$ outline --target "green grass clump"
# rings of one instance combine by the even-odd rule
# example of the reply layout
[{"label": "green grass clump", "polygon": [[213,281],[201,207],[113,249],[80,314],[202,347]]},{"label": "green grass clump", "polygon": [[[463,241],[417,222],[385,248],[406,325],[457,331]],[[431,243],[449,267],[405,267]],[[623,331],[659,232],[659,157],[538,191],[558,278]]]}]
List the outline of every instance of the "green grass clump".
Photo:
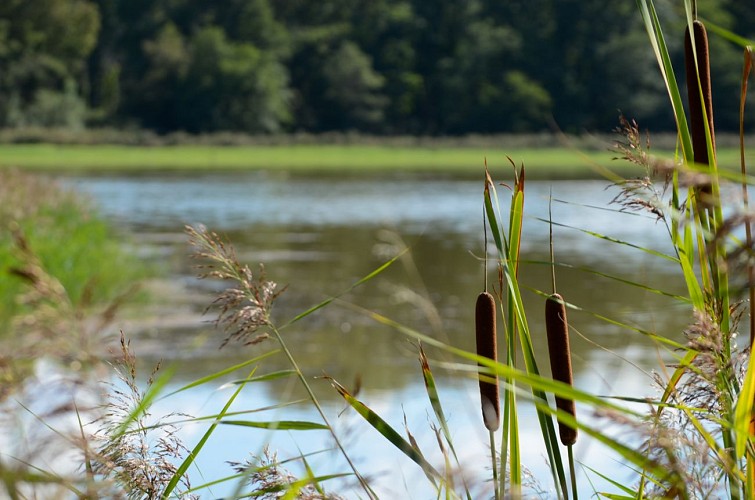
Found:
[{"label": "green grass clump", "polygon": [[[24,302],[29,280],[21,272],[30,265],[39,265],[44,272],[59,282],[74,309],[111,302],[125,292],[139,279],[147,275],[148,267],[124,248],[123,243],[101,217],[79,196],[63,189],[50,180],[11,171],[0,171],[0,197],[3,201],[0,211],[0,269],[4,275],[0,285],[0,335],[7,334],[13,318],[25,310]],[[30,257],[37,262],[29,262]]]}]

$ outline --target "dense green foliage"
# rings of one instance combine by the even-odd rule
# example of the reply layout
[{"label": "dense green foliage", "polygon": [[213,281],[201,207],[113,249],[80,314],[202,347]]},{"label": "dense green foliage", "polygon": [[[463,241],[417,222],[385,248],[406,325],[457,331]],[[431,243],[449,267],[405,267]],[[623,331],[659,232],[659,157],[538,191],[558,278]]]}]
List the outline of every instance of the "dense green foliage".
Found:
[{"label": "dense green foliage", "polygon": [[[663,104],[666,97],[634,2],[577,1],[573,0],[514,1],[324,0],[317,2],[282,0],[4,0],[0,6],[0,127],[51,126],[97,126],[138,127],[163,132],[182,130],[190,132],[233,131],[252,133],[347,131],[352,130],[382,134],[450,134],[542,131],[555,124],[566,131],[608,131],[615,126],[618,109],[656,131],[673,129],[673,118]],[[739,50],[723,40],[714,37],[714,89],[719,130],[737,130]],[[700,4],[700,16],[722,27],[755,39],[755,10],[748,2],[710,0]],[[684,25],[683,10],[661,1],[664,17]],[[669,41],[673,56],[679,57],[682,38]]]}]

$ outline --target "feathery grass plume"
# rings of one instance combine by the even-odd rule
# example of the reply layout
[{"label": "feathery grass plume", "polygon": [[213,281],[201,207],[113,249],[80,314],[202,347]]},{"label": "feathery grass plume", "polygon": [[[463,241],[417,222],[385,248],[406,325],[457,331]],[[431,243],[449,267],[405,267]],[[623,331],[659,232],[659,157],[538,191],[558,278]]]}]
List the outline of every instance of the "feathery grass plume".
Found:
[{"label": "feathery grass plume", "polygon": [[[566,310],[563,299],[557,292],[547,297],[545,311],[546,327],[552,375],[555,380],[571,385],[573,384],[572,370]],[[559,436],[563,445],[570,446],[576,443],[577,437],[577,430],[559,421]],[[556,404],[559,409],[576,417],[575,401],[556,396]]]},{"label": "feathery grass plume", "polygon": [[[475,318],[477,353],[480,356],[497,361],[496,315],[495,300],[489,292],[483,292],[478,295],[475,310]],[[479,383],[483,420],[486,428],[491,431],[497,430],[500,424],[500,403],[498,379],[497,375],[488,374],[480,377]]]},{"label": "feathery grass plume", "polygon": [[[99,421],[100,428],[91,438],[101,445],[93,452],[92,469],[99,481],[105,483],[114,483],[117,493],[116,498],[121,497],[137,499],[146,498],[159,498],[178,470],[175,461],[180,461],[188,451],[177,435],[178,428],[160,421],[153,422],[149,410],[149,404],[145,405],[145,392],[140,389],[137,380],[136,359],[130,347],[130,342],[121,334],[121,359],[113,366],[122,386],[114,384],[108,394],[108,400],[103,409],[104,414]],[[179,479],[183,490],[190,490],[189,477],[185,475]],[[157,364],[148,382],[148,387],[153,384],[155,375],[160,368]],[[182,498],[197,498],[182,493]],[[138,415],[132,421],[131,416],[135,411]],[[123,429],[123,423],[130,421],[127,427]],[[165,418],[180,414],[171,414]]]},{"label": "feathery grass plume", "polygon": [[694,159],[696,163],[707,165],[714,159],[709,158],[707,146],[705,119],[706,119],[713,147],[715,153],[715,140],[713,122],[713,113],[709,56],[709,48],[707,34],[704,24],[698,20],[694,20],[692,24],[694,39],[694,51],[689,26],[685,32],[685,63],[690,113],[690,122]]},{"label": "feathery grass plume", "polygon": [[227,336],[221,345],[221,349],[233,339],[246,345],[255,344],[270,338],[268,332],[257,333],[261,329],[270,326],[270,314],[274,301],[286,288],[279,289],[277,284],[266,279],[264,268],[260,263],[258,272],[254,275],[247,265],[242,265],[238,260],[233,247],[225,243],[218,234],[201,225],[196,228],[189,226],[185,226],[191,245],[196,249],[193,258],[206,260],[206,264],[201,264],[196,267],[204,270],[200,278],[214,278],[235,282],[237,286],[228,288],[221,293],[211,306],[219,310],[215,323],[223,327]]},{"label": "feathery grass plume", "polygon": [[252,494],[245,494],[243,498],[255,498],[261,500],[274,500],[284,497],[288,499],[293,491],[295,498],[301,500],[340,500],[340,496],[322,491],[313,483],[297,478],[286,469],[277,458],[277,454],[270,451],[268,446],[265,446],[262,456],[254,456],[250,459],[243,462],[229,462],[230,466],[238,473],[247,475],[246,481],[251,488]]}]

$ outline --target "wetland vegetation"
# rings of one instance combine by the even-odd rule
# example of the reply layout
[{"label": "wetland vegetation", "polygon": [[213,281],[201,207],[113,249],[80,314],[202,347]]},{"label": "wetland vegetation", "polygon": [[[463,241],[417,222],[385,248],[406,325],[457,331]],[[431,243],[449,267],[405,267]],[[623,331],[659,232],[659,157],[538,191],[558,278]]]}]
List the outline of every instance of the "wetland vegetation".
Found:
[{"label": "wetland vegetation", "polygon": [[[610,174],[609,180],[544,183],[531,179],[529,159],[477,158],[478,179],[338,176],[325,178],[268,171],[160,172],[178,166],[156,149],[158,172],[62,175],[56,188],[18,171],[3,170],[1,255],[4,314],[0,480],[10,498],[73,496],[77,498],[267,497],[284,498],[389,497],[404,494],[435,497],[648,498],[752,498],[755,494],[755,366],[750,360],[755,318],[754,262],[744,128],[752,55],[749,42],[710,22],[713,31],[744,49],[739,111],[741,172],[718,163],[733,162],[716,142],[713,107],[707,34],[694,0],[665,11],[666,3],[640,0],[637,7],[670,100],[678,142],[667,155],[655,155],[638,124],[622,117],[612,154],[636,170],[631,178]],[[152,261],[171,268],[150,302],[122,310],[127,323],[116,322],[131,282],[150,269]],[[214,47],[227,58],[252,58],[253,48],[232,42],[215,26],[193,31],[190,53]],[[193,322],[208,305],[215,325],[195,330],[146,321],[188,304]],[[179,15],[145,51],[157,57],[167,47],[184,48]],[[49,145],[7,147],[3,152],[39,157],[27,167],[55,170]],[[71,185],[91,194],[119,234],[68,190]],[[688,94],[683,96],[672,51],[677,44],[683,48]],[[99,161],[114,168],[128,150],[101,145]],[[88,1],[80,1],[75,12],[84,27],[96,24]],[[323,153],[322,146],[298,146],[302,164]],[[26,103],[29,117],[54,96],[42,93]],[[241,149],[228,149],[227,167],[242,168]],[[121,240],[129,233],[142,243],[140,259]],[[388,155],[362,158],[364,169],[377,168]],[[80,60],[95,42],[62,55]],[[337,52],[358,59],[354,47],[344,41]],[[0,8],[4,16],[23,5],[12,1]],[[256,2],[258,12],[274,12],[266,2]],[[479,316],[474,311],[474,298],[484,297]],[[183,147],[186,155],[213,151]],[[219,11],[209,9],[205,18],[217,21]],[[103,339],[110,339],[111,354],[103,353]],[[128,340],[128,321],[139,334]]]}]

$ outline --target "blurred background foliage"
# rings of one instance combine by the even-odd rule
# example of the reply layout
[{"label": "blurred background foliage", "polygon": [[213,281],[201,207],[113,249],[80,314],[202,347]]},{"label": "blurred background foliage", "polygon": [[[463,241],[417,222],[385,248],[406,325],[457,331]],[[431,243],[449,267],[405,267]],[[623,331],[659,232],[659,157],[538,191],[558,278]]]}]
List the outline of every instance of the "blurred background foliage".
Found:
[{"label": "blurred background foliage", "polygon": [[[3,0],[0,4],[0,128],[49,127],[108,127],[194,133],[229,131],[256,134],[302,132],[356,131],[381,135],[455,135],[475,133],[539,132],[557,127],[568,132],[607,131],[614,128],[619,110],[654,131],[673,130],[673,118],[665,104],[666,96],[634,2],[606,2],[602,0],[438,0],[431,2],[416,0],[158,0]],[[737,130],[738,98],[741,50],[714,35],[712,53],[716,117],[718,130]],[[700,17],[746,37],[755,38],[755,3],[732,0],[700,0]],[[656,2],[665,19],[676,20],[666,37],[676,58],[681,57],[684,16],[679,7],[666,0]]]}]

